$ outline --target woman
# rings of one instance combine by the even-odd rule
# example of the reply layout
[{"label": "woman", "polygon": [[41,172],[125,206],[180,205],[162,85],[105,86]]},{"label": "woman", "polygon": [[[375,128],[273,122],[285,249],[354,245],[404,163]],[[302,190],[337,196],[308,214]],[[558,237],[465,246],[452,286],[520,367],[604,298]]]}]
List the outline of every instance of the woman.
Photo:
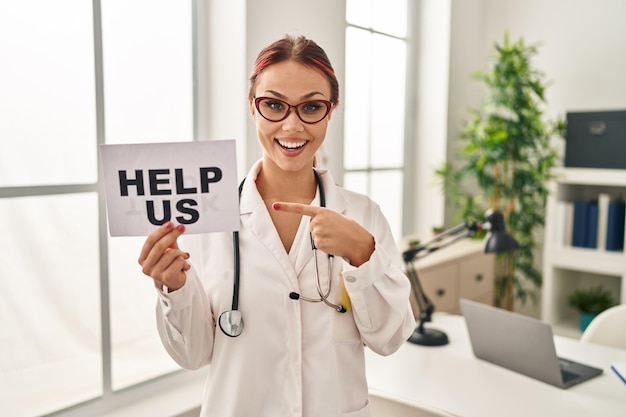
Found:
[{"label": "woman", "polygon": [[[403,272],[401,260],[389,227],[378,206],[367,197],[339,188],[326,170],[315,170],[315,155],[325,139],[327,127],[338,101],[338,82],[325,52],[310,39],[286,37],[261,50],[250,78],[249,105],[264,156],[252,168],[240,187],[240,227],[237,245],[230,233],[203,234],[199,259],[190,266],[188,253],[179,248],[177,241],[185,226],[166,223],[147,238],[139,259],[143,272],[154,279],[160,298],[157,309],[158,330],[166,350],[181,367],[192,369],[211,364],[201,416],[235,417],[324,416],[368,416],[368,389],[365,375],[364,346],[382,355],[394,353],[416,327],[409,303],[410,284]],[[244,324],[231,314],[234,293],[238,293],[238,308]],[[238,292],[233,287],[235,268],[240,270],[241,283]],[[240,267],[235,267],[235,250],[239,251]]]}]

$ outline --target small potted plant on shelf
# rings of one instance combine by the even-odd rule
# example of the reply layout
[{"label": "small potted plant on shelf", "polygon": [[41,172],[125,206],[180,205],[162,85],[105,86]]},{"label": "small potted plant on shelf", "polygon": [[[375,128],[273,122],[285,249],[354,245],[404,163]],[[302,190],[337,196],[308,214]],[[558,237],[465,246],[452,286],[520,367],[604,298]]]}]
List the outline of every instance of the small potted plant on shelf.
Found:
[{"label": "small potted plant on shelf", "polygon": [[577,289],[571,292],[568,297],[569,305],[577,309],[580,315],[580,330],[583,332],[596,315],[616,304],[611,292],[600,285],[592,286],[592,287]]}]

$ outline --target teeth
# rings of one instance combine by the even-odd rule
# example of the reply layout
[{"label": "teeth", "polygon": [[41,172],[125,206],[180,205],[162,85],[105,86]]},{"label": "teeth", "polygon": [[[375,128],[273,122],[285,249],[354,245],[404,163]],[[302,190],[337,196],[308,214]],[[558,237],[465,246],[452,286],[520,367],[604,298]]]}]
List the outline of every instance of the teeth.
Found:
[{"label": "teeth", "polygon": [[306,141],[298,142],[285,142],[278,140],[278,142],[282,147],[290,149],[294,149],[299,148],[305,145],[306,143]]}]

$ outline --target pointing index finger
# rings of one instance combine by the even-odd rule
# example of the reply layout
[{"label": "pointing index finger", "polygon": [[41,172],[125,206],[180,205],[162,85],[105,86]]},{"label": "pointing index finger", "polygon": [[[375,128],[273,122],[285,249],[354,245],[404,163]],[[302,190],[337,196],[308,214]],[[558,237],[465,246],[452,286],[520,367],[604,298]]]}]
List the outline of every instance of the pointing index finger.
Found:
[{"label": "pointing index finger", "polygon": [[286,212],[314,217],[319,211],[321,207],[312,206],[305,204],[296,203],[280,202],[275,202],[272,206],[274,210]]}]

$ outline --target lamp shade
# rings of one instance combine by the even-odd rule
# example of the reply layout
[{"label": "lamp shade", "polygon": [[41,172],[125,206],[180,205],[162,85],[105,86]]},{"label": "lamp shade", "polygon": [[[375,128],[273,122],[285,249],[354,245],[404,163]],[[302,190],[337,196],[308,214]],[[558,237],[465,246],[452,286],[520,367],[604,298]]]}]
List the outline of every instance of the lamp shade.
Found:
[{"label": "lamp shade", "polygon": [[519,249],[519,244],[513,236],[507,232],[506,233],[504,218],[500,211],[493,211],[487,215],[488,222],[489,220],[491,232],[485,244],[485,252],[490,253],[499,253]]}]

